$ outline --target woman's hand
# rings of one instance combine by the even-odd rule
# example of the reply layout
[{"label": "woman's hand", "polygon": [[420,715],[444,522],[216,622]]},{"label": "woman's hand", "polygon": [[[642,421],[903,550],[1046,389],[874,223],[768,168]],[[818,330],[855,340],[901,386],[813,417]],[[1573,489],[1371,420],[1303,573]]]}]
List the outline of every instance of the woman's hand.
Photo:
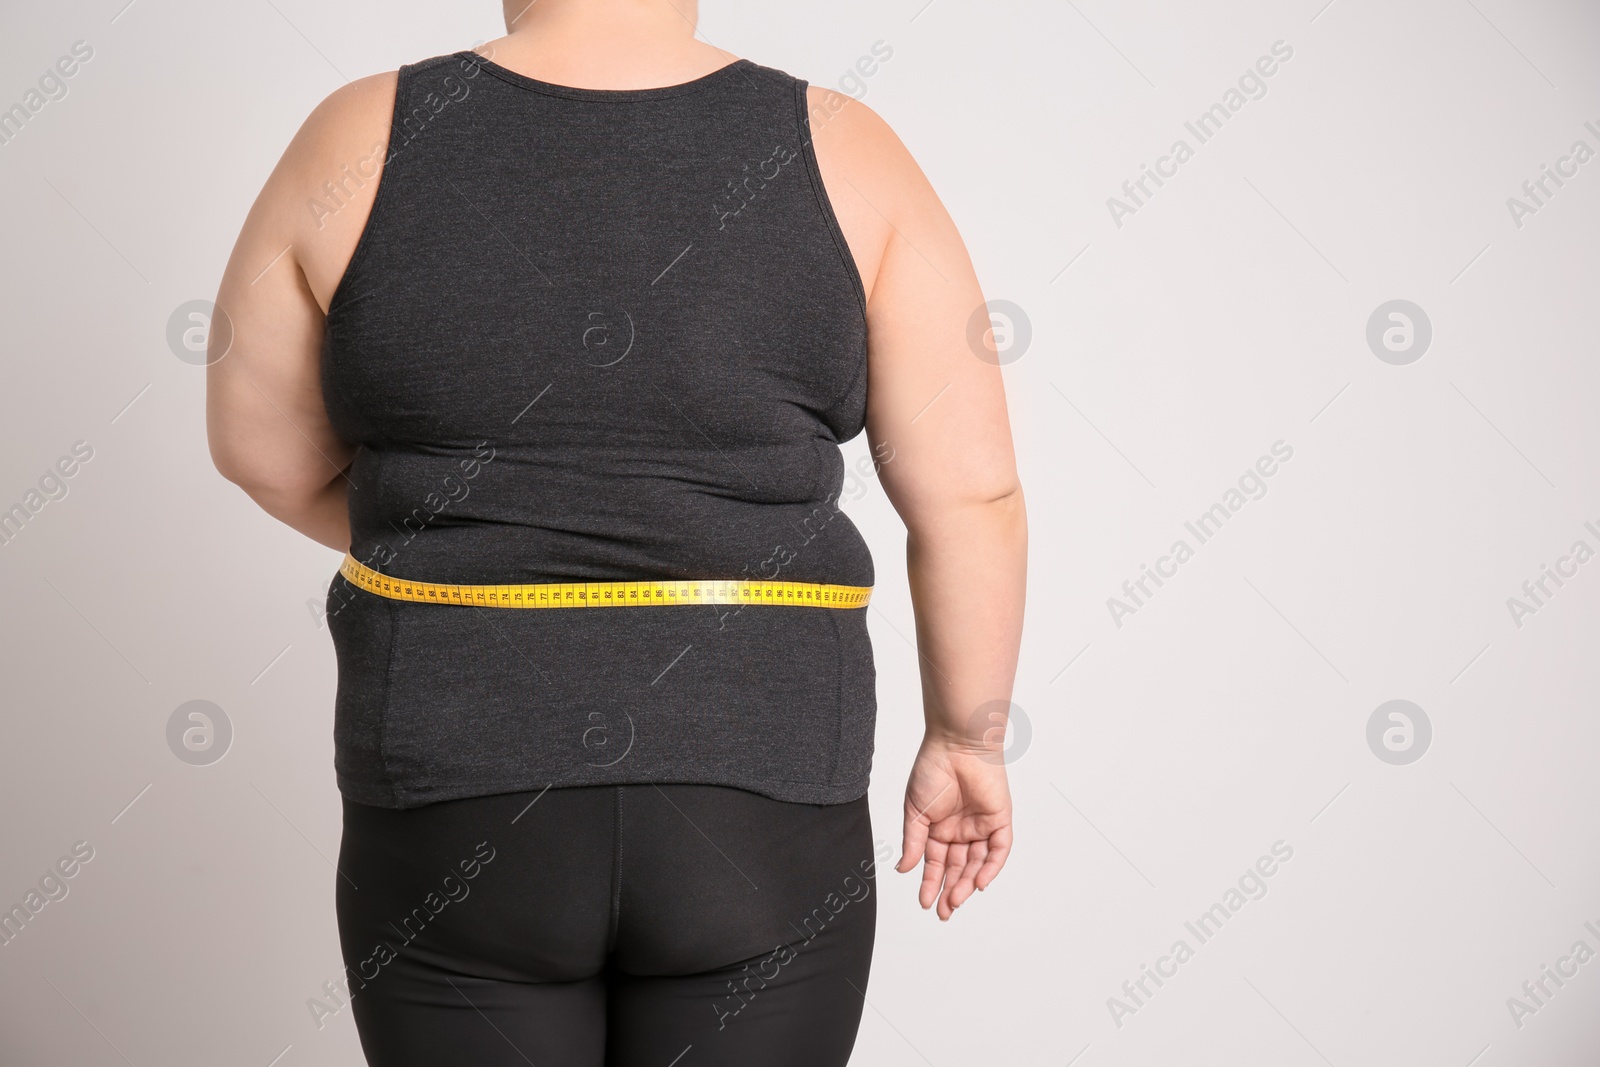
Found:
[{"label": "woman's hand", "polygon": [[927,910],[938,898],[938,916],[945,922],[974,891],[986,888],[1003,867],[1012,845],[1012,809],[1003,755],[997,748],[965,740],[942,740],[926,736],[913,765],[906,792],[902,856],[894,869],[905,874],[921,859],[924,867],[918,902]]}]

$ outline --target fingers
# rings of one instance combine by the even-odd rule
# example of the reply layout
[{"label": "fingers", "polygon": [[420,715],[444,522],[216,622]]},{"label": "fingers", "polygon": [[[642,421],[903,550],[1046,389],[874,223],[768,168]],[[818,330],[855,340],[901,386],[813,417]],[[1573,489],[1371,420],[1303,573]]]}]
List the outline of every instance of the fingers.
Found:
[{"label": "fingers", "polygon": [[976,875],[974,882],[977,889],[982,890],[990,884],[1003,868],[1012,846],[1012,831],[1008,825],[995,831],[989,839],[986,858]]},{"label": "fingers", "polygon": [[951,908],[959,908],[975,891],[975,879],[988,853],[988,842],[981,840],[968,845],[965,865],[958,871],[952,862],[950,874],[955,882],[949,893]]},{"label": "fingers", "polygon": [[[1012,835],[1009,827],[1002,827],[985,840],[944,844],[933,839],[928,842],[928,852],[942,845],[945,851],[939,872],[943,879],[944,889],[939,901],[938,915],[946,922],[966,900],[992,882],[1003,867],[1012,847]],[[924,900],[929,892],[929,878],[925,873]]]},{"label": "fingers", "polygon": [[922,882],[919,888],[919,904],[925,910],[933,906],[937,897],[944,876],[948,846],[944,843],[934,839],[926,840],[923,860],[924,866]]},{"label": "fingers", "polygon": [[958,842],[948,846],[944,870],[945,876],[944,890],[939,902],[938,913],[941,920],[947,921],[955,911],[956,902],[953,897],[960,876],[966,867],[969,848],[968,843]]},{"label": "fingers", "polygon": [[929,825],[919,817],[914,816],[908,812],[905,819],[903,834],[902,854],[894,869],[901,873],[911,870],[922,857],[929,834]]}]

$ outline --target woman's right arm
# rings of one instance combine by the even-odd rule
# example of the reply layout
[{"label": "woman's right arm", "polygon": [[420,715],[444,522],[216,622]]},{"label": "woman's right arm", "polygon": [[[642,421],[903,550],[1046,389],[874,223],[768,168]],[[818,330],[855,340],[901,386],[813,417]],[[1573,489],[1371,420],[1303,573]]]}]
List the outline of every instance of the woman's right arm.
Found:
[{"label": "woman's right arm", "polygon": [[359,238],[379,181],[359,178],[359,163],[368,159],[367,173],[381,166],[392,112],[395,74],[360,79],[334,92],[312,112],[291,142],[249,211],[221,280],[209,339],[207,377],[207,434],[214,465],[225,478],[241,487],[265,511],[314,540],[343,552],[349,545],[347,471],[356,449],[338,437],[329,423],[321,392],[320,359],[325,310]]}]

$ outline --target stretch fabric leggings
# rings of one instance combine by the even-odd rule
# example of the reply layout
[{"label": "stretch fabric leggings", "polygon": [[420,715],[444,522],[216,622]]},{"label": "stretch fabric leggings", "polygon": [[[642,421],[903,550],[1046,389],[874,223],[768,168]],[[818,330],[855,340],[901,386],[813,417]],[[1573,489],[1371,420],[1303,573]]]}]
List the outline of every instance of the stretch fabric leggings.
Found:
[{"label": "stretch fabric leggings", "polygon": [[874,847],[866,796],[838,806],[786,803],[732,787],[675,784],[562,787],[445,801],[408,809],[387,809],[345,801],[336,908],[348,989],[330,992],[326,1011],[350,1010],[371,1067],[718,1067],[722,1065],[841,1067],[850,1059],[867,991],[876,917],[875,864],[888,858],[888,846]]}]

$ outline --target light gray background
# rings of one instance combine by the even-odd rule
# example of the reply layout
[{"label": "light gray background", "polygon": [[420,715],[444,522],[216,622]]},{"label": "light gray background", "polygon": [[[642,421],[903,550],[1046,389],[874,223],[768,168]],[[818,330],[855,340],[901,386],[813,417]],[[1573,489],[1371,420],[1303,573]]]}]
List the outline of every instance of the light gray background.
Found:
[{"label": "light gray background", "polygon": [[[832,86],[880,39],[894,50],[864,90],[921,161],[965,234],[988,296],[1025,309],[1033,341],[1005,370],[1033,531],[1028,625],[1016,693],[1032,736],[1012,743],[1017,849],[1002,879],[946,926],[916,908],[911,876],[883,876],[879,944],[855,1062],[866,1064],[1571,1065],[1600,1060],[1600,960],[1591,960],[1519,1027],[1506,1002],[1580,940],[1600,952],[1595,766],[1600,561],[1590,561],[1519,628],[1506,601],[1600,522],[1594,316],[1600,158],[1517,227],[1506,201],[1600,123],[1600,5],[1566,0],[967,4],[956,0],[742,4],[707,0],[701,34],[724,49]],[[312,614],[339,557],[273,522],[212,470],[203,439],[203,370],[175,359],[164,338],[169,315],[186,300],[210,298],[245,211],[300,120],[342,81],[502,33],[495,3],[101,0],[6,6],[0,42],[0,107],[9,107],[80,38],[95,56],[0,154],[5,346],[0,507],[10,507],[80,438],[95,456],[0,554],[5,614],[0,905],[10,907],[80,838],[96,855],[0,956],[5,1063],[327,1065],[361,1062],[348,1009],[317,1030],[306,1004],[340,968],[333,909],[339,812],[331,764],[332,648]],[[897,848],[903,781],[920,729],[900,524],[875,483],[848,506],[874,547],[881,577],[871,610],[882,704],[872,802],[878,833]],[[1134,615],[1116,626],[1105,602],[1160,554],[1280,438],[1294,457]],[[236,735],[221,762],[192,767],[167,748],[167,718],[193,698],[222,706]],[[1392,299],[1415,301],[1433,323],[1432,347],[1404,367],[1380,361],[1365,343],[1368,316]],[[1367,719],[1391,698],[1423,707],[1434,734],[1420,761],[1391,766],[1367,747]],[[1184,929],[1280,839],[1294,854],[1206,945]],[[1280,39],[1294,54],[1208,144],[1184,130]],[[1182,136],[1197,153],[1120,228],[1105,201]],[[1195,955],[1118,1026],[1106,1001],[1182,937]]]}]

